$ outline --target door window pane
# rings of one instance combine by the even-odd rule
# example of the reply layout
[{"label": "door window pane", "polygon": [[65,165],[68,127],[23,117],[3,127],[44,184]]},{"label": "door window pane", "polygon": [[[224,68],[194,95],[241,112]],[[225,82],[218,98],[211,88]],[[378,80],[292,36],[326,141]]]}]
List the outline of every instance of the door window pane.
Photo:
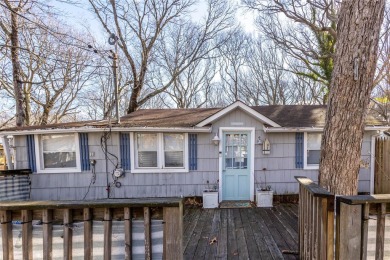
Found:
[{"label": "door window pane", "polygon": [[164,153],[165,167],[184,167],[184,134],[164,134]]},{"label": "door window pane", "polygon": [[42,135],[41,137],[43,158],[43,163],[44,169],[51,168],[77,168],[76,157],[76,147],[75,138],[74,134],[70,134],[66,135],[54,134],[56,135]]},{"label": "door window pane", "polygon": [[226,140],[225,145],[225,169],[246,169],[247,167],[247,154],[248,138],[247,134],[226,134],[225,136]]},{"label": "door window pane", "polygon": [[138,163],[138,167],[157,167],[157,134],[151,134],[147,133],[143,134],[139,133],[137,135],[137,145]]}]

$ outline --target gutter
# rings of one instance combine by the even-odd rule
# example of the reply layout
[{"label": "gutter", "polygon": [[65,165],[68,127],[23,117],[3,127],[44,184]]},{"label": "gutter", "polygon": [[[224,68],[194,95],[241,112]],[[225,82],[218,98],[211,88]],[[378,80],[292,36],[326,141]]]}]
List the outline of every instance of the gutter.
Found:
[{"label": "gutter", "polygon": [[107,127],[103,128],[84,127],[80,128],[67,128],[45,129],[25,130],[5,131],[0,133],[0,134],[5,136],[10,135],[15,136],[31,134],[48,134],[71,133],[94,133],[99,132],[99,133],[108,131],[115,132],[175,132],[198,133],[211,133],[212,129],[211,127],[187,127],[189,128],[182,127],[178,128],[160,127],[115,127],[109,128]]},{"label": "gutter", "polygon": [[[323,132],[324,128],[322,127],[275,127],[270,128],[268,127],[264,127],[264,132],[275,133],[297,132]],[[364,130],[367,131],[384,131],[389,129],[390,127],[390,126],[366,126]]]}]

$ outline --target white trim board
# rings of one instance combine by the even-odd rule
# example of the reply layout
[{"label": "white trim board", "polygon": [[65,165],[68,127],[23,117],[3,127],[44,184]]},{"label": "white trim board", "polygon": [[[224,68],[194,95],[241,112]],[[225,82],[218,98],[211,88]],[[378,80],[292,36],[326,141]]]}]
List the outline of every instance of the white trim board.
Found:
[{"label": "white trim board", "polygon": [[[45,129],[25,130],[5,131],[0,133],[2,135],[8,136],[9,135],[13,136],[35,134],[50,134],[73,133],[91,133],[100,132],[100,133],[109,131],[111,129],[107,128],[80,127],[82,128],[74,128],[60,129],[62,128],[54,129]],[[196,127],[180,128],[158,127],[112,127],[110,132],[169,132],[192,133],[211,133],[212,127]]]},{"label": "white trim board", "polygon": [[273,127],[281,127],[280,125],[268,118],[251,108],[240,101],[236,101],[236,102],[228,106],[211,116],[202,121],[195,126],[199,127],[203,127],[209,124],[225,115],[238,107],[247,113],[253,116],[265,124],[267,124]]},{"label": "white trim board", "polygon": [[[275,133],[279,133],[298,132],[323,132],[324,128],[322,127],[278,127],[274,128],[264,127],[264,132]],[[363,129],[366,131],[384,131],[389,129],[390,127],[390,126],[367,126]]]}]

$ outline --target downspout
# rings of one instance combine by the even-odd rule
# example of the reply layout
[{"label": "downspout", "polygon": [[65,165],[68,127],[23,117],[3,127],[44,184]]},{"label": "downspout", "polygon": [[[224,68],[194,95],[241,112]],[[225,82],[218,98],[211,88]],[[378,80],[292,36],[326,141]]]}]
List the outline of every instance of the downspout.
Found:
[{"label": "downspout", "polygon": [[14,166],[12,162],[10,149],[8,137],[7,139],[7,136],[2,135],[4,136],[1,136],[4,149],[6,158],[6,162],[8,167],[8,170],[13,170],[14,168]]}]

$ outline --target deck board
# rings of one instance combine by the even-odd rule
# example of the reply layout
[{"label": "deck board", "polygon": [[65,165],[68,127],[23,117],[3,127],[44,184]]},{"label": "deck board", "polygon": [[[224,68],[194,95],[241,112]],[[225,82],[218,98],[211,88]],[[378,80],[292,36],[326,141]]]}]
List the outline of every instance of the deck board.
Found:
[{"label": "deck board", "polygon": [[229,209],[208,209],[196,208],[186,209],[184,217],[184,232],[183,237],[184,259],[298,259],[298,255],[284,254],[282,250],[297,251],[298,245],[298,238],[297,228],[298,224],[297,213],[298,208],[293,204],[279,204],[272,208],[251,208]]}]

